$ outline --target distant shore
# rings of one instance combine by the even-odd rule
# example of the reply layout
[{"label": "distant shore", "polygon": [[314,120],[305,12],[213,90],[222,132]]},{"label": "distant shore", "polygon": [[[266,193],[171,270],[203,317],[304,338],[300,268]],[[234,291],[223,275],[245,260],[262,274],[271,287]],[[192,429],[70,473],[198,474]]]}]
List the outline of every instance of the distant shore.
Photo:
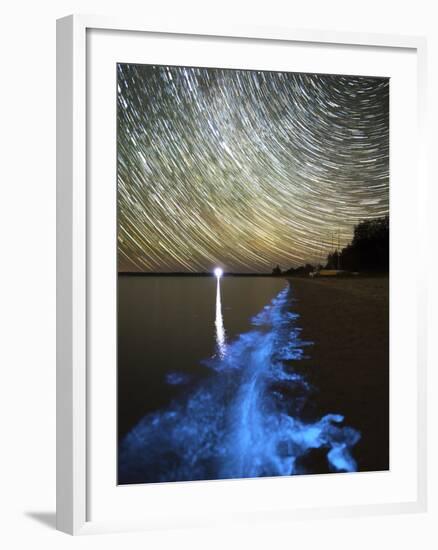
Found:
[{"label": "distant shore", "polygon": [[[145,277],[215,277],[215,274],[212,272],[127,272],[119,271],[117,275],[122,276]],[[273,277],[273,275],[269,273],[242,273],[226,272],[221,276],[226,277]]]},{"label": "distant shore", "polygon": [[345,415],[345,424],[359,430],[363,435],[354,452],[359,471],[376,471],[389,469],[389,277],[368,277],[332,278],[288,278],[294,298],[292,309],[300,315],[298,324],[302,329],[301,338],[315,343],[307,349],[308,358],[304,359],[301,366],[308,374],[317,389],[314,401],[321,413],[335,412]]},{"label": "distant shore", "polygon": [[[146,277],[215,277],[214,272],[134,272],[119,271],[118,276]],[[285,272],[279,275],[275,275],[271,273],[258,273],[224,272],[222,277],[264,277],[283,278],[295,280],[300,279],[308,279],[310,275],[291,275]],[[354,277],[354,279],[373,278],[380,278],[386,276],[379,273],[362,273],[358,275],[353,275],[346,272],[345,274],[340,274],[335,277],[331,277],[331,279],[335,278],[340,279],[350,279]],[[319,280],[325,279],[325,277],[317,278]]]}]

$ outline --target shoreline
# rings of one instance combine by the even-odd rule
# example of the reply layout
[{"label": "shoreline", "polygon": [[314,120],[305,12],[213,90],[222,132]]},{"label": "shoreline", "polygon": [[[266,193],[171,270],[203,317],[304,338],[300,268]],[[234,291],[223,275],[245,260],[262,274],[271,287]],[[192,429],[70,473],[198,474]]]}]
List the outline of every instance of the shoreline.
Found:
[{"label": "shoreline", "polygon": [[315,387],[314,405],[322,415],[331,412],[342,414],[346,425],[359,430],[362,436],[353,451],[358,464],[358,471],[381,471],[389,469],[389,277],[322,278],[314,279],[288,277],[288,281],[291,286],[293,295],[293,311],[299,314],[298,325],[302,330],[301,339],[313,342],[307,349],[306,358],[301,361],[299,367],[306,371],[309,380]]}]

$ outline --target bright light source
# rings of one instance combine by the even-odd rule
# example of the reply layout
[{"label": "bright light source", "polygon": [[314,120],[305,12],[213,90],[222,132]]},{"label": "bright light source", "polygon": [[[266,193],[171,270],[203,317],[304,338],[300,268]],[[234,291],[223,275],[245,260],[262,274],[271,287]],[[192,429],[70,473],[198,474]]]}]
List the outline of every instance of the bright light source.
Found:
[{"label": "bright light source", "polygon": [[214,269],[214,274],[219,280],[223,274],[223,270],[220,268],[218,267]]}]

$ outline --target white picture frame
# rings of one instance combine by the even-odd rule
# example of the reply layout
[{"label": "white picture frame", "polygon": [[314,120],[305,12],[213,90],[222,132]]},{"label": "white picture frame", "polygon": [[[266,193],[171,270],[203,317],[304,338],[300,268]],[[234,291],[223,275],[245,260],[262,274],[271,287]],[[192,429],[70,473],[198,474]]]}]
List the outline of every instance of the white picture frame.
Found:
[{"label": "white picture frame", "polygon": [[[417,178],[415,189],[418,206],[417,210],[418,224],[413,230],[416,242],[424,243],[426,186],[423,133],[425,106],[426,45],[424,38],[388,35],[342,33],[278,28],[179,28],[169,27],[153,28],[141,22],[114,18],[75,15],[58,20],[57,25],[57,529],[73,535],[110,531],[193,525],[207,525],[233,521],[228,514],[197,517],[196,512],[190,513],[190,501],[180,520],[174,515],[167,519],[163,513],[150,521],[146,518],[121,518],[110,514],[104,519],[95,520],[89,516],[90,498],[89,494],[91,450],[89,424],[93,395],[90,389],[90,354],[91,338],[89,324],[90,300],[89,245],[92,210],[89,205],[88,172],[89,154],[87,101],[90,83],[87,34],[93,30],[121,33],[138,33],[171,37],[183,41],[190,37],[219,38],[225,40],[263,41],[270,44],[289,43],[368,47],[378,54],[380,49],[408,50],[416,56],[416,122],[418,126],[418,152],[415,156]],[[358,515],[424,511],[426,507],[426,344],[425,275],[417,272],[417,291],[415,301],[418,316],[415,341],[416,362],[415,368],[416,418],[416,464],[415,497],[402,501],[390,500],[376,504],[355,503],[350,505],[305,507],[293,506],[276,511],[246,510],[244,514],[236,515],[237,520],[266,520]],[[425,251],[421,243],[416,253],[424,259]],[[217,482],[203,482],[204,489]]]}]

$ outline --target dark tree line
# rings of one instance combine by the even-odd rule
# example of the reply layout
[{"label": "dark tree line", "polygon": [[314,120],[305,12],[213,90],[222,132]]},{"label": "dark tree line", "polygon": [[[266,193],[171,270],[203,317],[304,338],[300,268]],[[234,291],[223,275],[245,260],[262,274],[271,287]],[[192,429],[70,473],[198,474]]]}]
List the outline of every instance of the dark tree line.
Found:
[{"label": "dark tree line", "polygon": [[307,263],[306,265],[300,266],[296,268],[291,267],[291,268],[282,272],[278,264],[272,271],[272,275],[287,275],[306,276],[310,273],[314,271],[323,267],[320,265],[316,267],[311,264]]},{"label": "dark tree line", "polygon": [[336,251],[327,257],[327,268],[361,272],[389,272],[389,216],[385,217],[361,222],[355,226],[353,238],[351,243],[340,251]]},{"label": "dark tree line", "polygon": [[[340,251],[336,251],[328,255],[325,269],[339,269],[343,271],[370,273],[384,273],[389,271],[389,216],[363,221],[355,226],[352,242]],[[296,268],[291,268],[283,272],[278,265],[273,269],[272,274],[277,275],[285,274],[292,275],[305,276],[314,271],[324,267],[307,264]]]}]

